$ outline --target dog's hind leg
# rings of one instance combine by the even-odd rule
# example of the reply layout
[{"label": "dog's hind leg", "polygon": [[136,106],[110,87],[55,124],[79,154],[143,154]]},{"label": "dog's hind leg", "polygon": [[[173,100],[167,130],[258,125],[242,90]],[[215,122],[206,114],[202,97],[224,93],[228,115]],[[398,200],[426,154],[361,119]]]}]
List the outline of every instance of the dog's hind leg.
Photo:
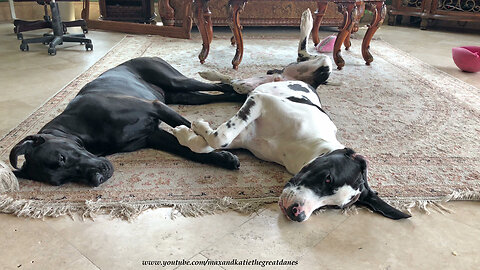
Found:
[{"label": "dog's hind leg", "polygon": [[206,72],[199,72],[199,75],[203,78],[212,81],[219,81],[225,84],[229,84],[233,87],[234,91],[240,94],[247,94],[251,92],[260,85],[265,83],[284,80],[281,74],[276,73],[257,77],[253,77],[245,79],[235,79],[228,76],[215,71],[210,71]]},{"label": "dog's hind leg", "polygon": [[181,145],[175,136],[164,130],[158,129],[152,134],[147,138],[147,147],[164,151],[177,155],[190,160],[202,163],[209,164],[217,166],[228,169],[238,169],[240,165],[238,158],[233,154],[229,152],[225,151],[214,152],[206,153],[196,153],[191,150],[187,147]]},{"label": "dog's hind leg", "polygon": [[166,92],[181,92],[204,91],[210,91],[233,92],[233,88],[228,84],[218,83],[220,84],[207,83],[191,78],[185,76],[161,58],[155,57],[151,58],[147,57],[143,57],[139,58],[133,59],[124,64],[134,71],[146,81],[159,87]]},{"label": "dog's hind leg", "polygon": [[168,104],[196,105],[206,104],[210,103],[219,102],[244,102],[246,98],[246,95],[239,94],[235,92],[230,93],[214,94],[210,94],[198,92],[165,92],[165,103]]},{"label": "dog's hind leg", "polygon": [[314,59],[316,56],[309,53],[307,49],[307,45],[309,41],[309,37],[313,27],[313,20],[312,15],[310,9],[307,9],[302,13],[300,29],[300,38],[298,48],[298,53],[297,62],[308,61],[306,60]]}]

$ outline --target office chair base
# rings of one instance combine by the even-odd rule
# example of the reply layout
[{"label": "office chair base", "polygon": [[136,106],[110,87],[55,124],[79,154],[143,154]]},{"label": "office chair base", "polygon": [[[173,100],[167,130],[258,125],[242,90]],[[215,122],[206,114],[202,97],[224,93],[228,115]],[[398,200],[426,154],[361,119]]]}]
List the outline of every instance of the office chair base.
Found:
[{"label": "office chair base", "polygon": [[20,46],[20,50],[25,51],[29,51],[28,43],[41,43],[45,45],[49,44],[48,54],[53,56],[56,55],[56,46],[61,45],[65,42],[77,42],[81,44],[85,44],[86,51],[93,50],[93,44],[91,39],[85,38],[85,34],[81,34],[67,35],[57,36],[50,34],[44,34],[43,37],[27,39],[22,40],[22,42]]}]

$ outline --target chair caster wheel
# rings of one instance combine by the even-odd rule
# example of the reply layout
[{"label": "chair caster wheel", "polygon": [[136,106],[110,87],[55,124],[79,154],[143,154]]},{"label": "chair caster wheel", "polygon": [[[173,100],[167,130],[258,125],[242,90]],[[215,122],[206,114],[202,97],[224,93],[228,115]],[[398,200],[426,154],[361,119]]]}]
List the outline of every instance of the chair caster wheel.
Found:
[{"label": "chair caster wheel", "polygon": [[48,54],[53,56],[56,55],[56,48],[49,48],[48,50]]},{"label": "chair caster wheel", "polygon": [[23,40],[23,34],[22,33],[18,33],[17,35],[17,39],[19,40]]},{"label": "chair caster wheel", "polygon": [[28,44],[24,43],[23,42],[20,46],[20,50],[23,51],[29,51],[29,47]]},{"label": "chair caster wheel", "polygon": [[84,34],[87,34],[88,33],[88,29],[82,29]]},{"label": "chair caster wheel", "polygon": [[91,43],[87,43],[86,42],[85,47],[87,51],[89,50],[93,50],[93,44]]}]

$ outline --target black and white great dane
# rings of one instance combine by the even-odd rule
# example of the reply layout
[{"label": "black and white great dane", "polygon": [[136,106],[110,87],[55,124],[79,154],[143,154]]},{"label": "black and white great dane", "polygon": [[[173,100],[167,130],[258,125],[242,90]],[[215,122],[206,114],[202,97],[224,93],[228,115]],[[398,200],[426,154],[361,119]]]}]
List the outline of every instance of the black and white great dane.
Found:
[{"label": "black and white great dane", "polygon": [[328,79],[332,69],[331,59],[324,55],[313,55],[307,52],[306,43],[313,24],[310,11],[303,12],[297,61],[306,61],[290,65],[282,70],[271,71],[267,76],[245,79],[234,79],[216,72],[203,72],[199,74],[205,79],[231,85],[236,92],[249,95],[243,105],[235,115],[215,129],[210,128],[209,123],[200,119],[192,122],[191,127],[181,126],[174,128],[173,132],[181,144],[198,153],[210,153],[214,150],[244,148],[252,152],[258,158],[283,165],[288,171],[294,175],[284,188],[279,200],[279,207],[289,219],[300,222],[307,220],[315,210],[325,206],[347,207],[355,203],[366,206],[372,210],[392,219],[402,219],[410,216],[394,208],[382,200],[368,185],[367,163],[366,159],[340,143],[336,137],[337,128],[323,109],[316,91],[317,87]]}]

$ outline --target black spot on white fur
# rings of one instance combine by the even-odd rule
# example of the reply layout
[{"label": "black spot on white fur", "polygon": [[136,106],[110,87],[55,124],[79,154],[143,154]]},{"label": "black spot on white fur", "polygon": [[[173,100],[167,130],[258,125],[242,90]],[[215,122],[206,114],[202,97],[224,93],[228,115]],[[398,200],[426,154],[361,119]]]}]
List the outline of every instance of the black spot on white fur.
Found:
[{"label": "black spot on white fur", "polygon": [[250,98],[249,98],[243,107],[239,110],[237,114],[240,119],[244,121],[245,121],[249,118],[248,117],[250,114],[251,106],[252,108],[255,104],[255,100],[254,102],[253,97],[252,97]]},{"label": "black spot on white fur", "polygon": [[310,57],[307,56],[303,56],[303,54],[299,54],[299,56],[297,58],[297,62],[302,62],[310,60]]},{"label": "black spot on white fur", "polygon": [[301,43],[300,50],[306,50],[306,45],[307,41],[306,36]]},{"label": "black spot on white fur", "polygon": [[309,92],[311,91],[307,88],[299,84],[289,84],[288,87],[289,88],[295,91],[299,91],[308,93]]},{"label": "black spot on white fur", "polygon": [[287,97],[287,99],[293,102],[300,103],[313,106],[317,108],[322,112],[325,113],[330,119],[330,117],[322,108],[315,104],[309,99],[306,97],[302,95],[302,98],[294,97],[295,96],[289,97]]}]

